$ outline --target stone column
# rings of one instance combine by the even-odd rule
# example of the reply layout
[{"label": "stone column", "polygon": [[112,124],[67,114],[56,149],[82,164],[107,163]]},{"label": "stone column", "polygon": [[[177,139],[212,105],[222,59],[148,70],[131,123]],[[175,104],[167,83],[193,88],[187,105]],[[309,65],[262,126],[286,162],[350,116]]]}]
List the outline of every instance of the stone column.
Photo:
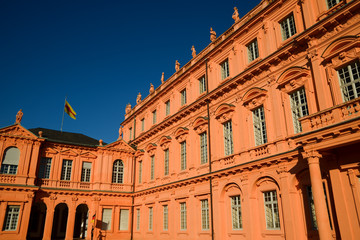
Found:
[{"label": "stone column", "polygon": [[54,213],[54,209],[53,204],[49,205],[47,207],[45,222],[43,237],[43,240],[51,240],[52,227],[53,223]]},{"label": "stone column", "polygon": [[315,207],[315,211],[320,239],[321,240],[326,240],[333,239],[332,237],[328,213],[323,186],[320,168],[319,159],[323,156],[316,151],[312,150],[310,151],[302,153],[304,159],[307,159],[309,167],[310,176],[313,198]]}]

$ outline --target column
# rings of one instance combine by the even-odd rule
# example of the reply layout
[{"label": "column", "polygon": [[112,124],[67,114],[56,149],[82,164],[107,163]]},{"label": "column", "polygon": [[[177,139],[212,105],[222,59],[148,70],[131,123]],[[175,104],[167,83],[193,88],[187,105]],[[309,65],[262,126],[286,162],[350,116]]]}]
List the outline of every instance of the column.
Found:
[{"label": "column", "polygon": [[68,207],[69,212],[68,216],[66,232],[65,240],[71,240],[73,239],[74,229],[75,218],[76,210],[76,205],[77,197],[72,197],[72,202],[73,203],[69,204],[69,209]]},{"label": "column", "polygon": [[315,207],[315,212],[318,226],[318,230],[320,238],[320,240],[326,240],[333,239],[331,232],[329,219],[325,197],[322,180],[320,168],[319,159],[323,156],[316,151],[312,150],[310,151],[302,153],[304,159],[307,159],[309,167],[310,177],[313,196],[314,203]]},{"label": "column", "polygon": [[47,206],[47,207],[45,223],[43,236],[43,240],[51,240],[52,227],[53,223],[54,213],[54,209],[53,204]]}]

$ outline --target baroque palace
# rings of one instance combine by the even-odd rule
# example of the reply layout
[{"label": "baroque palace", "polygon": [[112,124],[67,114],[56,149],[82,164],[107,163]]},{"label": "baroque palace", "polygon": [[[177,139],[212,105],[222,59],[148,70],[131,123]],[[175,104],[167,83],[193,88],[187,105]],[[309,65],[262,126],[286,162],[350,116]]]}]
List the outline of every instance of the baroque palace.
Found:
[{"label": "baroque palace", "polygon": [[360,239],[360,107],[360,0],[264,0],[240,19],[236,7],[233,16],[234,24],[219,37],[212,28],[210,34],[211,43],[197,55],[193,46],[191,61],[182,66],[176,61],[176,72],[155,89],[151,84],[150,94],[143,99],[139,96],[134,107],[126,106],[125,120],[121,124],[118,141],[107,144],[80,134],[44,129],[25,129],[21,124],[22,113],[19,111],[15,124],[0,129],[0,239],[200,239],[208,240],[237,239],[321,239]]}]

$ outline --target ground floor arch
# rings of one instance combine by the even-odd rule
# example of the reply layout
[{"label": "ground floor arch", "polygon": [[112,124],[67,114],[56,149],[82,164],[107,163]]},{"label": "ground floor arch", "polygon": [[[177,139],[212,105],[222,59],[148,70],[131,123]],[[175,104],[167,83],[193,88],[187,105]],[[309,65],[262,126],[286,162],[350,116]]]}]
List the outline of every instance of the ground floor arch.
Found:
[{"label": "ground floor arch", "polygon": [[67,205],[64,203],[59,203],[55,208],[52,231],[51,237],[53,240],[57,240],[64,239],[66,234],[67,225],[68,215],[69,210]]},{"label": "ground floor arch", "polygon": [[87,237],[88,216],[89,209],[87,205],[85,204],[80,204],[76,209],[75,220],[74,229],[74,233],[73,235],[74,239],[85,239],[86,235]]},{"label": "ground floor arch", "polygon": [[34,203],[34,204],[31,209],[29,225],[28,229],[27,238],[29,240],[40,240],[43,238],[43,234],[46,216],[46,212],[47,208],[44,202],[38,202],[38,203]]}]

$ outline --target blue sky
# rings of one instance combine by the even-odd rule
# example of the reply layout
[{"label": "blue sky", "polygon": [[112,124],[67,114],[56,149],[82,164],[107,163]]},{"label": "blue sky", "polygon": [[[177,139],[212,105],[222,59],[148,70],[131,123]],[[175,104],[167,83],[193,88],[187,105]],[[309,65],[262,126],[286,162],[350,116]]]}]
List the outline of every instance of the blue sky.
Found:
[{"label": "blue sky", "polygon": [[77,114],[77,120],[65,115],[63,131],[82,133],[109,143],[117,140],[120,123],[124,120],[125,107],[128,102],[134,107],[137,95],[140,91],[144,99],[148,94],[151,82],[157,88],[160,84],[161,73],[165,71],[165,80],[175,72],[175,60],[179,61],[182,66],[191,59],[191,45],[195,46],[198,53],[210,43],[209,30],[211,26],[219,35],[226,31],[233,23],[232,15],[234,6],[238,7],[240,18],[261,1],[236,0],[221,1],[203,0],[192,1],[186,0],[180,1],[158,0],[160,1],[81,0],[0,0],[0,79],[1,83],[0,106],[0,127],[8,126],[14,123],[17,111],[22,108],[24,115],[21,124],[27,128],[41,127],[60,130],[65,95]]}]

